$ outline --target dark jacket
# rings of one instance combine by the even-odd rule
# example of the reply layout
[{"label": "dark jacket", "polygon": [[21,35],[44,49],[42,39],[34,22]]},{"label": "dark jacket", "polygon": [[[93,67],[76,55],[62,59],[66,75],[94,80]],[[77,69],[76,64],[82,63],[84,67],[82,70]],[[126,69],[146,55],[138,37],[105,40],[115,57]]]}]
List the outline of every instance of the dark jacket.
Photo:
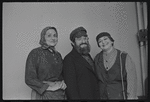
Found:
[{"label": "dark jacket", "polygon": [[[99,99],[98,82],[98,80],[96,76],[94,71],[93,70],[91,65],[77,52],[75,48],[73,48],[71,52],[64,58],[63,65],[63,70],[64,80],[67,86],[66,90],[67,98],[70,99]],[[90,55],[89,55],[91,59],[92,59]]]}]

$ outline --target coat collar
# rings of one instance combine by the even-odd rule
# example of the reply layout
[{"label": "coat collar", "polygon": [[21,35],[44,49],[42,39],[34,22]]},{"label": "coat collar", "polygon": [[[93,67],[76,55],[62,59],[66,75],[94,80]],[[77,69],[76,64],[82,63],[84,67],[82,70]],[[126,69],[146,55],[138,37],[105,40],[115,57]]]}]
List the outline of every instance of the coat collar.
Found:
[{"label": "coat collar", "polygon": [[44,50],[48,50],[53,54],[57,53],[57,50],[55,50],[55,47],[47,46],[48,45],[43,45],[40,47]]}]

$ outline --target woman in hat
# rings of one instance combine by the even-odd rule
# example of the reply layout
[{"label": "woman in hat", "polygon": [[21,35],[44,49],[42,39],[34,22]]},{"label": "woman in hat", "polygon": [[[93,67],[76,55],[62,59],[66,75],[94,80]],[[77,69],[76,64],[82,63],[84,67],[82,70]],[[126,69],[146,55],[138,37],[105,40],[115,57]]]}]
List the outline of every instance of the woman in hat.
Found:
[{"label": "woman in hat", "polygon": [[95,68],[99,81],[99,85],[100,95],[101,99],[136,99],[136,94],[137,82],[136,84],[137,79],[135,66],[130,56],[125,52],[123,52],[119,50],[114,47],[114,40],[109,33],[105,32],[103,32],[97,35],[96,39],[98,46],[99,47],[100,47],[102,51],[96,55],[96,56],[94,59]]},{"label": "woman in hat", "polygon": [[29,54],[26,61],[25,78],[25,83],[32,89],[31,98],[31,99],[40,100],[45,100],[54,99],[61,100],[65,98],[65,91],[66,85],[62,77],[62,59],[61,54],[57,51],[56,51],[55,47],[58,42],[58,34],[56,29],[57,28],[48,26],[43,29],[41,33],[41,38],[39,43],[41,46],[32,50]]}]

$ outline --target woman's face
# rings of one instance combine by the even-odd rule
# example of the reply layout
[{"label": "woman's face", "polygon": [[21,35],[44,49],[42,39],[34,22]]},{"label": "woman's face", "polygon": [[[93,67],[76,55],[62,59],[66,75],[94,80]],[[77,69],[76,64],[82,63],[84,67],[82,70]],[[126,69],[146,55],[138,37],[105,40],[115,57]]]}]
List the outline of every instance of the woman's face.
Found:
[{"label": "woman's face", "polygon": [[58,42],[58,35],[54,29],[51,29],[47,30],[47,31],[45,35],[45,41],[48,46],[56,46],[56,45]]},{"label": "woman's face", "polygon": [[111,48],[113,43],[108,37],[109,36],[104,36],[100,38],[99,37],[98,43],[101,49],[106,51],[110,49]]}]

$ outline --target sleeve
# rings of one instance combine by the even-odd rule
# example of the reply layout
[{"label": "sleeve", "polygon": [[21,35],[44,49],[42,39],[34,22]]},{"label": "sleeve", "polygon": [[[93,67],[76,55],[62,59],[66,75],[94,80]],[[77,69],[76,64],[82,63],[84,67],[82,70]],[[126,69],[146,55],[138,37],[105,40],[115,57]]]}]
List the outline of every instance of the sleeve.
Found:
[{"label": "sleeve", "polygon": [[137,89],[137,77],[135,65],[130,56],[127,54],[126,60],[126,64],[127,78],[127,91],[128,99],[137,99],[136,93]]},{"label": "sleeve", "polygon": [[67,57],[69,58],[65,58],[63,62],[63,72],[64,80],[67,86],[66,91],[66,92],[68,99],[80,99],[79,94],[77,90],[78,90],[77,86],[76,75],[75,67],[73,62],[71,58],[72,57]]},{"label": "sleeve", "polygon": [[37,69],[37,64],[36,64],[38,56],[37,57],[36,50],[35,52],[34,50],[30,52],[27,58],[26,62],[25,77],[25,82],[31,89],[35,90],[40,94],[42,94],[49,86],[49,85],[44,83],[38,79],[37,74],[36,67]]}]

